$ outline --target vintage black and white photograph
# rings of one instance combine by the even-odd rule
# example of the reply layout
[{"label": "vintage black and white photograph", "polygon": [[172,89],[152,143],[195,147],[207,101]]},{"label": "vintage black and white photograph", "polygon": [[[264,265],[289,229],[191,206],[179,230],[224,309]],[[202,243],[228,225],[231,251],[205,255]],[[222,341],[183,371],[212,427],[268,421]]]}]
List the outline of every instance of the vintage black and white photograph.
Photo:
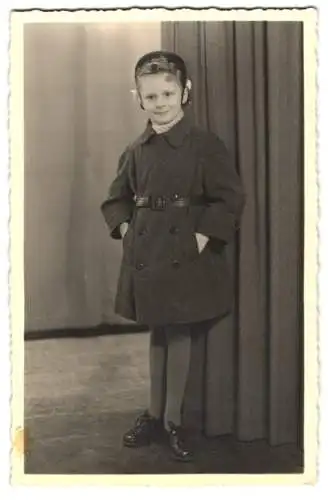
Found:
[{"label": "vintage black and white photograph", "polygon": [[12,12],[13,34],[12,71],[12,128],[15,132],[12,174],[13,245],[17,245],[17,269],[13,286],[22,320],[14,319],[13,346],[23,353],[13,361],[17,381],[14,461],[25,482],[34,477],[87,476],[117,476],[127,480],[140,476],[228,477],[232,483],[237,475],[283,477],[300,483],[314,479],[314,452],[316,444],[315,326],[311,313],[316,301],[308,295],[316,279],[315,260],[316,214],[314,146],[315,17],[315,9],[263,10],[261,16],[241,11],[170,11],[133,9],[124,11]]}]

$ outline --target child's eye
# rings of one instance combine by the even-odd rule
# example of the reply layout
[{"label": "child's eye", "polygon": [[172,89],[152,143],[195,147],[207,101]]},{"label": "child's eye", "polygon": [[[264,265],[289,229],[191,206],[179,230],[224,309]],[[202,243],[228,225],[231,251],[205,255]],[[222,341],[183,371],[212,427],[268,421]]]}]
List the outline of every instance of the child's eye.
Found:
[{"label": "child's eye", "polygon": [[147,95],[146,98],[148,100],[154,100],[156,96],[154,95]]},{"label": "child's eye", "polygon": [[168,97],[172,96],[174,93],[170,91],[166,91],[168,92],[165,92],[165,96]]}]

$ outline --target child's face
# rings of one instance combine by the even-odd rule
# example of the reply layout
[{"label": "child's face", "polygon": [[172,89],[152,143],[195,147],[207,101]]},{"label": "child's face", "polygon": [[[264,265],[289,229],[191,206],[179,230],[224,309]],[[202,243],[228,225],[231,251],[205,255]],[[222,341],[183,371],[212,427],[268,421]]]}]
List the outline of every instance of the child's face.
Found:
[{"label": "child's face", "polygon": [[141,101],[145,111],[147,112],[151,121],[159,125],[163,125],[173,120],[181,110],[182,89],[177,79],[174,75],[163,73],[156,73],[158,74],[144,75],[138,78],[138,85]]}]

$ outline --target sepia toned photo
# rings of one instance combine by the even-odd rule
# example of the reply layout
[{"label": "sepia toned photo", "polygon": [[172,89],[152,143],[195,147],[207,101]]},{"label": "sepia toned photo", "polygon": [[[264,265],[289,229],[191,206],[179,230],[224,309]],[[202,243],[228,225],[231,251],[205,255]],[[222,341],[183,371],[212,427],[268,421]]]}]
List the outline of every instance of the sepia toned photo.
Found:
[{"label": "sepia toned photo", "polygon": [[159,484],[163,481],[186,484],[314,483],[316,477],[317,401],[316,275],[317,223],[315,136],[315,9],[249,11],[133,9],[124,11],[12,12],[11,73],[11,282],[13,397],[12,405],[13,479],[16,483],[37,484],[109,483]]}]

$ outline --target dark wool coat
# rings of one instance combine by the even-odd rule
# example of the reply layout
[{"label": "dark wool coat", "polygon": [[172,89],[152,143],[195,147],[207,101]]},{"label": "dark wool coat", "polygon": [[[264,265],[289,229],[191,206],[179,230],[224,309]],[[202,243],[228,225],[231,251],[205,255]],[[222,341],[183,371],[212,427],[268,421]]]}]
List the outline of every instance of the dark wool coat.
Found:
[{"label": "dark wool coat", "polygon": [[[233,295],[233,284],[225,253],[225,245],[232,241],[239,226],[245,200],[243,188],[239,177],[230,163],[225,145],[216,135],[193,125],[186,116],[166,133],[156,135],[149,122],[143,134],[123,152],[119,160],[117,175],[110,187],[108,196],[101,208],[112,238],[121,239],[119,225],[125,221],[129,221],[129,228],[123,239],[123,255],[114,310],[123,317],[151,326],[168,324],[197,322],[220,317],[231,310]],[[168,205],[165,210],[160,211],[149,208],[135,208],[135,196],[163,196],[170,198],[202,196],[206,199],[201,206],[179,207]],[[206,247],[199,253],[195,235],[196,231],[210,237]]]}]

